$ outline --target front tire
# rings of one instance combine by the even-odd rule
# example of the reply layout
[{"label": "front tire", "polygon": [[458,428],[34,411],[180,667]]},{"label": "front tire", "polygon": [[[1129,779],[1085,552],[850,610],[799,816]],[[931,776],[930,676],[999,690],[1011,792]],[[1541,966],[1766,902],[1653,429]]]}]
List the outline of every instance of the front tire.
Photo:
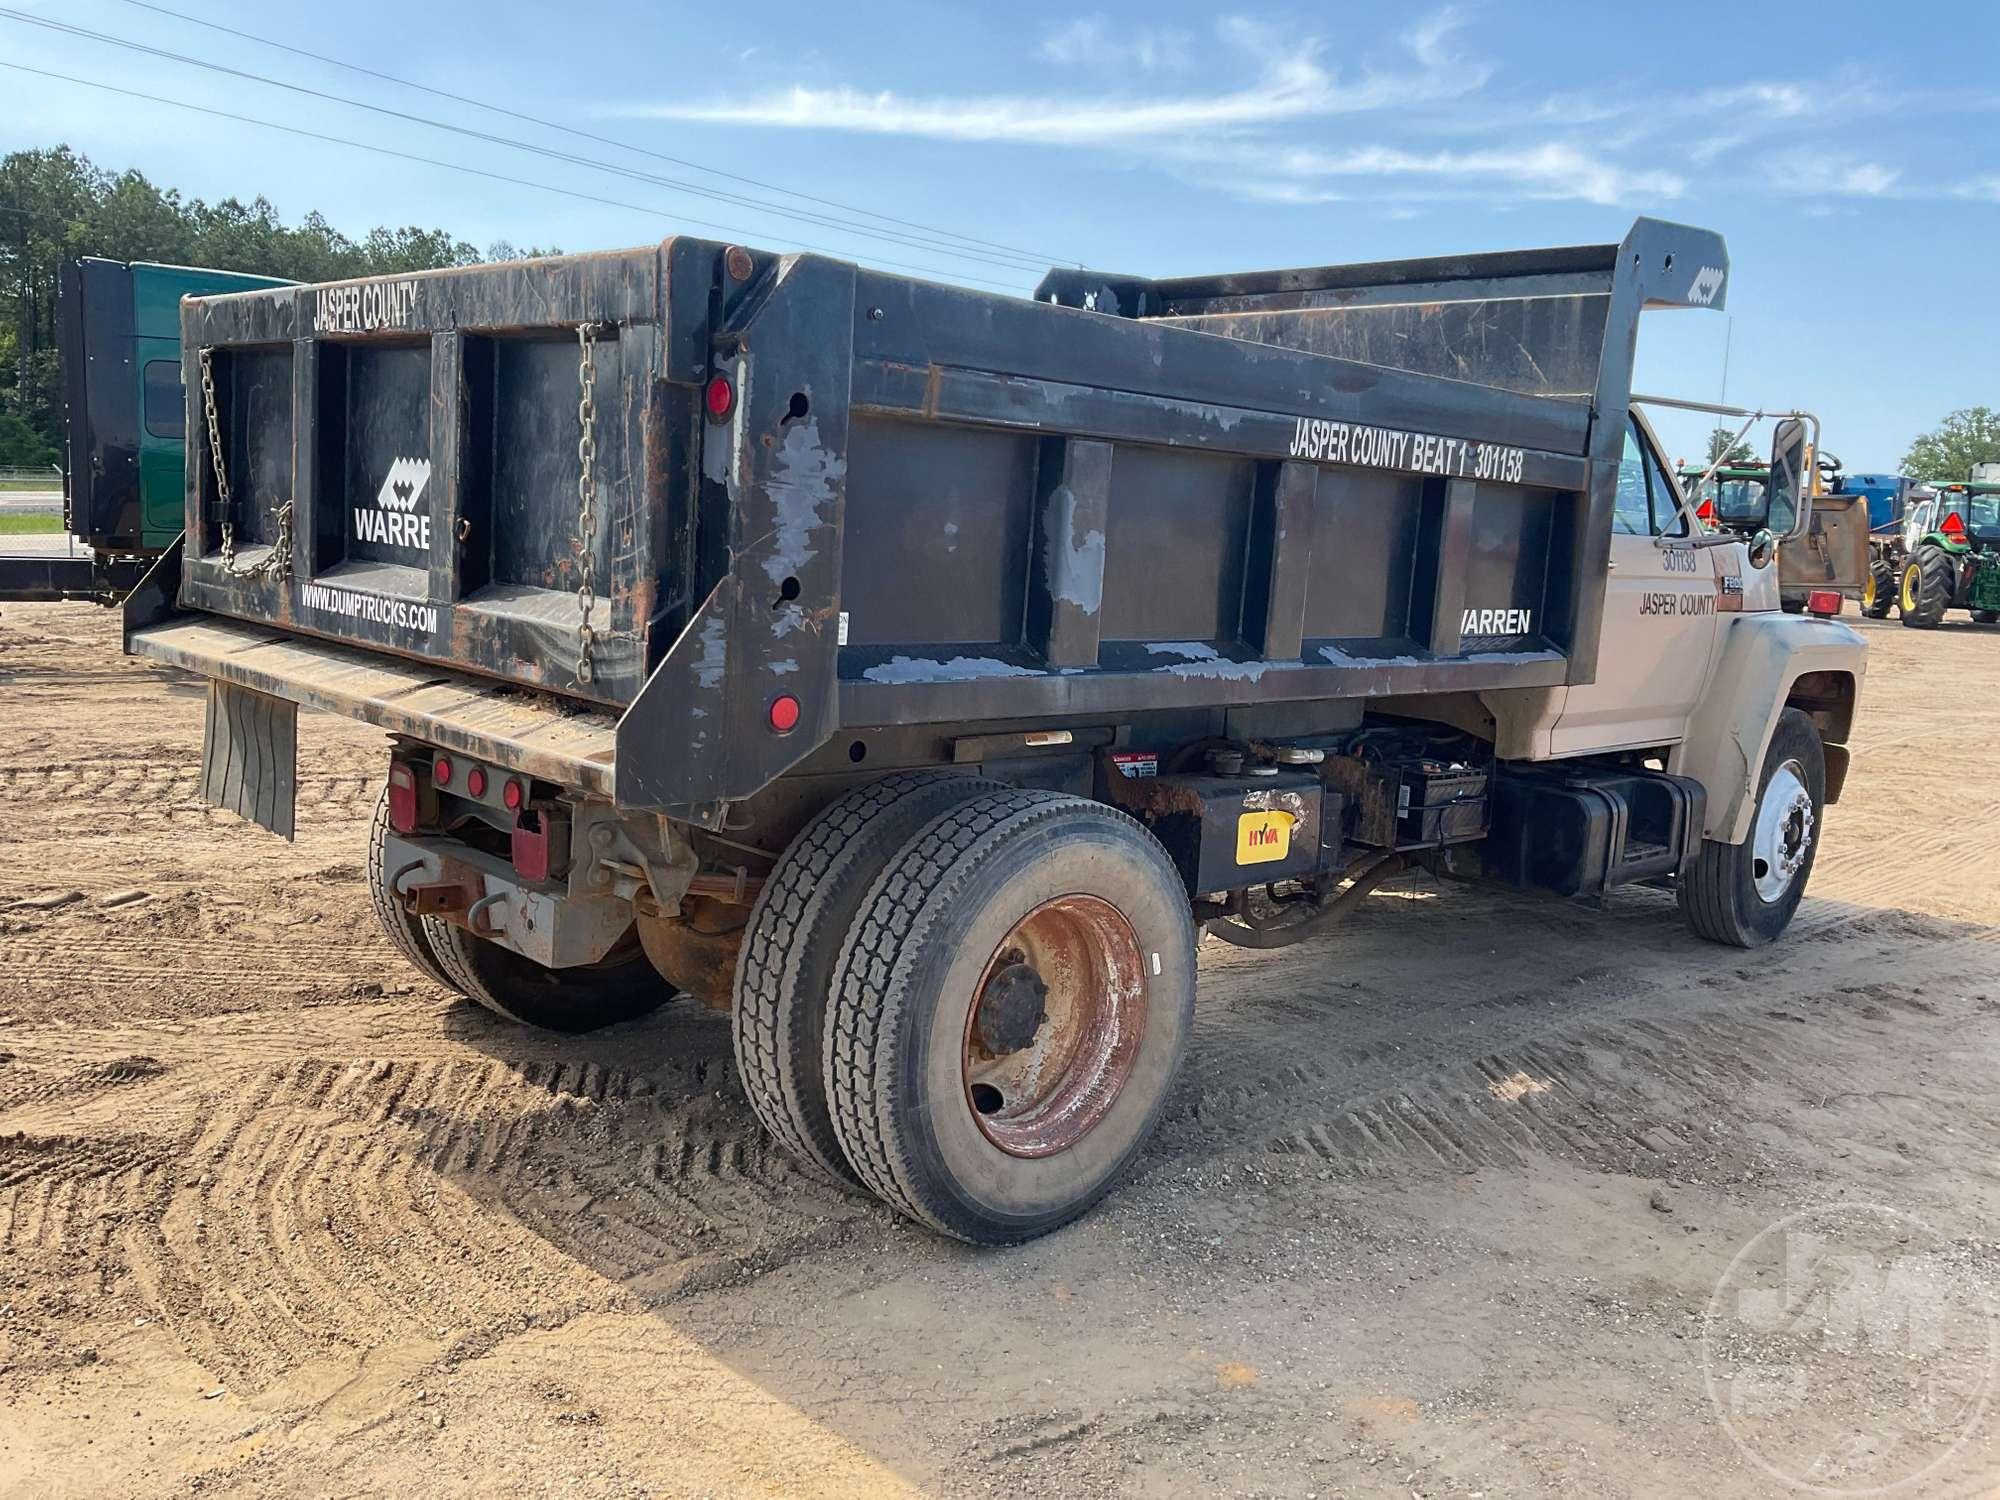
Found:
[{"label": "front tire", "polygon": [[509,1020],[547,1030],[573,1035],[644,1017],[678,993],[651,965],[631,933],[596,964],[554,970],[438,917],[421,918],[428,941],[455,988],[485,1008]]},{"label": "front tire", "polygon": [[975,1244],[1008,1244],[1046,1233],[1080,1216],[1116,1184],[1155,1128],[1184,1054],[1193,1019],[1195,930],[1183,884],[1165,850],[1135,821],[1099,803],[1051,792],[1008,791],[964,803],[920,830],[874,883],[841,955],[827,1031],[826,1078],[840,1144],[863,1182],[897,1210],[945,1234]]},{"label": "front tire", "polygon": [[1816,855],[1823,818],[1825,783],[1825,749],[1814,721],[1805,712],[1789,707],[1782,711],[1764,758],[1750,835],[1737,846],[1706,839],[1678,885],[1679,907],[1691,930],[1707,940],[1752,949],[1778,937],[1790,922],[1802,898]]},{"label": "front tire", "polygon": [[1885,561],[1877,560],[1871,563],[1868,577],[1864,584],[1860,611],[1866,618],[1883,619],[1889,615],[1895,603],[1897,592],[1897,581],[1894,569]]},{"label": "front tire", "polygon": [[1904,567],[1899,598],[1902,624],[1914,628],[1930,629],[1939,625],[1951,603],[1955,589],[1957,565],[1952,555],[1937,546],[1923,545],[1913,554]]}]

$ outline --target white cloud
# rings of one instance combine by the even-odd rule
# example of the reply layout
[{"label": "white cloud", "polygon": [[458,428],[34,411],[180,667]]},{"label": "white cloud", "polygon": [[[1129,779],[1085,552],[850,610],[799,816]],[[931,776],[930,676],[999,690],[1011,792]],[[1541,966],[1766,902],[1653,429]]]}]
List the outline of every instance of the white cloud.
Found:
[{"label": "white cloud", "polygon": [[633,107],[619,112],[629,116],[703,123],[919,136],[946,140],[1062,145],[1116,145],[1184,135],[1240,132],[1283,121],[1373,112],[1466,96],[1484,86],[1491,70],[1482,64],[1438,60],[1451,27],[1420,27],[1405,44],[1423,53],[1416,71],[1345,74],[1324,65],[1322,41],[1238,17],[1224,20],[1218,29],[1225,46],[1255,68],[1254,79],[1236,90],[1119,99],[1024,95],[918,97],[883,91],[799,86],[746,100]]},{"label": "white cloud", "polygon": [[1421,22],[1404,34],[1404,43],[1420,63],[1428,67],[1448,66],[1456,60],[1455,55],[1445,43],[1464,26],[1464,18],[1455,6],[1447,6]]},{"label": "white cloud", "polygon": [[1039,49],[1041,57],[1062,65],[1135,67],[1145,72],[1182,70],[1193,64],[1193,40],[1186,32],[1118,32],[1102,16],[1079,17],[1044,38]]},{"label": "white cloud", "polygon": [[1767,183],[1775,190],[1792,195],[1822,195],[1844,197],[1882,197],[1895,192],[1903,175],[1900,170],[1878,162],[1830,156],[1819,152],[1793,151],[1770,159]]},{"label": "white cloud", "polygon": [[1508,196],[1611,204],[1679,197],[1687,191],[1687,182],[1674,172],[1625,168],[1566,142],[1548,142],[1525,147],[1422,152],[1375,144],[1326,152],[1308,147],[1234,155],[1246,176],[1217,183],[1246,197],[1268,202],[1311,203],[1339,201],[1353,195],[1352,184],[1368,180],[1399,183],[1398,196],[1416,198],[1443,196]]},{"label": "white cloud", "polygon": [[2000,203],[2000,173],[1987,173],[1956,185],[1950,190],[1953,197],[1983,200]]},{"label": "white cloud", "polygon": [[1827,91],[1810,92],[1796,84],[1766,82],[1711,88],[1696,96],[1694,103],[1696,112],[1706,115],[1712,112],[1726,113],[1739,110],[1774,119],[1791,119],[1822,111],[1831,103]]}]

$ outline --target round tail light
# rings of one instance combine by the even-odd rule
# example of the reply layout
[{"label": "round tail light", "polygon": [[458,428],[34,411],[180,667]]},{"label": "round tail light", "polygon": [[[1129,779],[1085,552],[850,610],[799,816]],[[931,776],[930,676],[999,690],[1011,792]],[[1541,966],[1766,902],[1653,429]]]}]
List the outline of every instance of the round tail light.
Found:
[{"label": "round tail light", "polygon": [[480,798],[485,795],[488,783],[487,775],[482,768],[475,767],[468,772],[466,784],[468,793],[472,798]]},{"label": "round tail light", "polygon": [[454,767],[448,756],[440,754],[435,757],[433,764],[434,782],[441,787],[448,787],[452,781]]},{"label": "round tail light", "polygon": [[509,779],[503,787],[502,798],[505,807],[511,811],[519,811],[525,800],[524,788],[518,779]]},{"label": "round tail light", "polygon": [[710,420],[719,422],[727,418],[734,406],[734,394],[732,386],[726,377],[717,374],[708,383],[705,390],[705,407]]},{"label": "round tail light", "polygon": [[784,734],[792,732],[800,722],[802,711],[800,701],[792,695],[782,694],[772,700],[768,710],[768,721],[773,733]]}]

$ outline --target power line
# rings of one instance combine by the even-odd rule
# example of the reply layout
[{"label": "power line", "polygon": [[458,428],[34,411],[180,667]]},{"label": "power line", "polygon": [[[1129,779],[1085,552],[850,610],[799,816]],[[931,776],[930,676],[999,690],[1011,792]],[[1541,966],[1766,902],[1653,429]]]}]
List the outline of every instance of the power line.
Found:
[{"label": "power line", "polygon": [[660,161],[782,195],[978,246],[1025,256],[1044,264],[1065,259],[887,214],[709,166],[612,137],[605,136],[469,96],[462,95],[218,23],[143,0],[121,0],[125,4],[297,56],[591,142],[619,148]]},{"label": "power line", "polygon": [[973,250],[797,210],[787,209],[739,194],[730,193],[588,157],[375,104],[63,22],[0,7],[0,17],[14,21],[267,86],[555,160],[750,209],[909,247],[944,253],[950,257],[1018,271],[1042,271],[1042,260]]},{"label": "power line", "polygon": [[[738,227],[690,217],[655,206],[635,204],[567,188],[316,131],[21,64],[0,60],[0,67],[16,71],[196,113],[509,184],[534,189],[577,200],[653,215],[676,222],[716,229],[735,237],[745,233]],[[935,275],[948,275],[1018,294],[1018,285],[965,276],[939,268],[891,261],[879,261],[881,265]],[[795,247],[837,256],[851,253],[793,239]]]}]

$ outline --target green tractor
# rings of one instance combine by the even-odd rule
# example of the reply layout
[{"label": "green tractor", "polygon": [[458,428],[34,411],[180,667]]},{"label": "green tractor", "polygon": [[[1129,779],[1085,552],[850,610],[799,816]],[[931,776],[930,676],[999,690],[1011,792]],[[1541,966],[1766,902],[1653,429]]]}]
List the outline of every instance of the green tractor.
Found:
[{"label": "green tractor", "polygon": [[1990,466],[1983,466],[1970,481],[1938,484],[1933,495],[1912,503],[1906,519],[1896,577],[1896,600],[1904,626],[1935,629],[1950,609],[1970,610],[1974,620],[1985,625],[2000,622],[2000,476],[1982,477]]}]

